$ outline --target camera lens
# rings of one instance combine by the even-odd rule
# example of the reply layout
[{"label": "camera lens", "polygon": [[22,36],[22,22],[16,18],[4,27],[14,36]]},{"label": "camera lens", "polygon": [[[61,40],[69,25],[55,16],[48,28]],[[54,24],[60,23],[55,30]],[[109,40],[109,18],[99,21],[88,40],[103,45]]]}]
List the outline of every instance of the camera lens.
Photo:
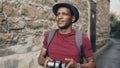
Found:
[{"label": "camera lens", "polygon": [[65,68],[66,64],[67,63],[62,63],[61,66],[61,68]]},{"label": "camera lens", "polygon": [[56,61],[55,64],[55,68],[60,68],[61,64],[60,66],[61,62],[62,61]]},{"label": "camera lens", "polygon": [[46,66],[48,67],[46,68],[65,68],[66,64],[61,61],[48,61]]}]

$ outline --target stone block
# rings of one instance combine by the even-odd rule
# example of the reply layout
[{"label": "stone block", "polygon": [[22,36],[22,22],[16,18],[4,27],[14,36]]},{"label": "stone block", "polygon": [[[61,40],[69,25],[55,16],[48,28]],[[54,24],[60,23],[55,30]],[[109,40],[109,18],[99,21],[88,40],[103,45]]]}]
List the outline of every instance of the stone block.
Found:
[{"label": "stone block", "polygon": [[8,3],[4,4],[3,5],[3,12],[4,12],[6,16],[10,16],[13,11],[13,7]]},{"label": "stone block", "polygon": [[22,54],[27,52],[27,48],[23,45],[17,45],[13,46],[6,48],[12,51],[16,54]]},{"label": "stone block", "polygon": [[0,33],[0,39],[7,40],[9,39],[11,35],[9,34],[4,33]]},{"label": "stone block", "polygon": [[37,14],[36,15],[40,18],[42,19],[45,18],[44,15],[44,11],[42,7],[41,8],[37,10]]},{"label": "stone block", "polygon": [[17,60],[7,60],[6,62],[5,60],[4,66],[5,64],[5,68],[17,68],[18,66],[19,61]]},{"label": "stone block", "polygon": [[2,0],[0,0],[0,14],[3,10],[1,9],[3,8],[2,4],[3,6]]},{"label": "stone block", "polygon": [[39,46],[33,46],[31,50],[31,51],[35,52],[40,50],[41,48],[40,44]]},{"label": "stone block", "polygon": [[0,62],[1,60],[0,64],[0,68],[43,68],[43,67],[39,65],[37,61],[40,51],[36,51],[38,52],[31,52],[24,54],[17,54],[3,57],[0,57]]},{"label": "stone block", "polygon": [[9,49],[5,49],[10,46],[9,44],[9,46],[4,44],[4,45],[1,46],[1,44],[0,47],[1,47],[0,52],[0,57],[2,57],[14,54],[16,53],[12,51]]},{"label": "stone block", "polygon": [[31,47],[34,45],[33,41],[34,35],[26,35],[24,41],[25,42],[26,42],[24,45],[26,48]]},{"label": "stone block", "polygon": [[35,45],[39,45],[43,42],[42,41],[40,36],[35,36],[33,39],[34,46]]},{"label": "stone block", "polygon": [[6,33],[8,29],[7,19],[6,21],[5,18],[5,17],[3,13],[0,13],[0,33]]},{"label": "stone block", "polygon": [[5,19],[5,15],[2,13],[0,13],[0,26]]},{"label": "stone block", "polygon": [[51,10],[50,10],[49,14],[47,18],[48,19],[51,21],[57,21],[55,19],[56,17]]},{"label": "stone block", "polygon": [[0,63],[0,68],[5,68],[5,66],[1,58],[0,57],[1,62]]},{"label": "stone block", "polygon": [[[48,19],[49,15],[54,13],[52,11],[52,10],[48,8],[40,8],[39,10],[38,8],[37,16],[41,19]],[[48,13],[48,11],[49,11],[49,12]]]},{"label": "stone block", "polygon": [[8,31],[8,23],[4,18],[0,24],[0,33],[7,33]]},{"label": "stone block", "polygon": [[34,7],[27,5],[23,5],[21,6],[22,12],[21,14],[23,15],[31,18],[31,17],[35,17],[35,11]]},{"label": "stone block", "polygon": [[28,27],[32,29],[44,28],[43,27],[43,22],[42,22],[39,20],[35,21],[32,21],[27,24]]},{"label": "stone block", "polygon": [[13,8],[13,13],[12,11],[11,16],[16,17],[18,17],[19,13],[19,9],[17,8]]},{"label": "stone block", "polygon": [[53,0],[46,0],[46,4],[49,6],[54,6],[52,5],[56,2]]},{"label": "stone block", "polygon": [[0,43],[5,44],[9,43],[11,45],[16,44],[18,41],[19,37],[14,35],[12,35],[8,33],[0,33],[0,41],[1,39]]},{"label": "stone block", "polygon": [[8,17],[9,29],[12,30],[19,30],[24,29],[25,25],[25,22],[19,19],[19,17],[10,17],[9,19]]}]

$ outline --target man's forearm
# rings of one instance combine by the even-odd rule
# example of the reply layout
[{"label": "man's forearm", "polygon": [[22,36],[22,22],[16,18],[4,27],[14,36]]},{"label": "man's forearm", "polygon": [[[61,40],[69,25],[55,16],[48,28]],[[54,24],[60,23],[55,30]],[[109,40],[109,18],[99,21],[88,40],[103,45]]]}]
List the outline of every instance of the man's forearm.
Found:
[{"label": "man's forearm", "polygon": [[38,63],[42,66],[44,66],[45,60],[46,58],[44,56],[46,52],[46,50],[47,49],[43,48],[42,47],[41,52],[38,58]]},{"label": "man's forearm", "polygon": [[96,66],[95,62],[89,62],[85,64],[81,64],[81,68],[96,68]]}]

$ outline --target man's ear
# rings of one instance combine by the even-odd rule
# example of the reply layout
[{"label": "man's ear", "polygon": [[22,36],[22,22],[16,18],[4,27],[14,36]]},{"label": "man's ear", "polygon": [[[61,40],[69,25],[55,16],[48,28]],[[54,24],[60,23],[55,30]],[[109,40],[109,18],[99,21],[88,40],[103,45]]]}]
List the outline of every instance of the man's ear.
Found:
[{"label": "man's ear", "polygon": [[75,20],[75,16],[72,16],[72,22],[76,21]]}]

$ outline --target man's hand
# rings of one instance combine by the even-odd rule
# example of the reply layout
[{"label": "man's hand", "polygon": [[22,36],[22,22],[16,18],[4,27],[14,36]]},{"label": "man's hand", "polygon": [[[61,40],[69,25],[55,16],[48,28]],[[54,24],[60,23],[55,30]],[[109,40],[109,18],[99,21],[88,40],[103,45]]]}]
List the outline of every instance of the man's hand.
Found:
[{"label": "man's hand", "polygon": [[48,67],[46,66],[48,61],[53,61],[50,57],[46,57],[45,63],[44,64],[44,68]]},{"label": "man's hand", "polygon": [[96,68],[96,65],[94,60],[93,57],[88,57],[90,58],[85,58],[87,59],[87,63],[83,64],[81,64],[81,68]]},{"label": "man's hand", "polygon": [[73,61],[75,60],[71,58],[67,58],[65,59],[68,63],[65,68],[77,68],[78,66],[77,67],[77,62]]}]

